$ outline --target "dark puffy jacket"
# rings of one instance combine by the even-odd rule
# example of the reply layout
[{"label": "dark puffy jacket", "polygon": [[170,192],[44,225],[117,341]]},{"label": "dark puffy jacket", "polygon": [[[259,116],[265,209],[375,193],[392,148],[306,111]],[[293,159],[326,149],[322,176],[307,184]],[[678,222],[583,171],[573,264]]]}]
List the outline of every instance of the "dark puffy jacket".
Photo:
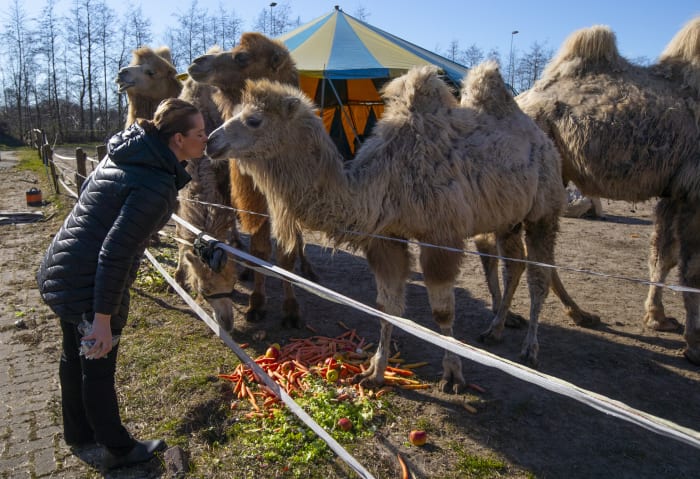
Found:
[{"label": "dark puffy jacket", "polygon": [[141,126],[136,124],[111,138],[107,146],[108,154],[86,180],[80,192],[80,198],[53,239],[41,263],[37,276],[38,285],[42,298],[61,319],[78,324],[85,313],[91,321],[93,312],[112,314],[111,329],[122,329],[127,320],[129,304],[129,288],[135,279],[141,257],[151,236],[166,224],[175,208],[177,193],[191,178],[169,148],[155,135],[147,134]]}]

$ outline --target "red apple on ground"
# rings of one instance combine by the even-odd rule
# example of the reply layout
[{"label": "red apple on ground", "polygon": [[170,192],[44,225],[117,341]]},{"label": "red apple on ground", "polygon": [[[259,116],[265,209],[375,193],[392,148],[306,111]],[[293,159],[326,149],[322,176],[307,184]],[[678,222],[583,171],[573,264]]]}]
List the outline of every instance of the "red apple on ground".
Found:
[{"label": "red apple on ground", "polygon": [[275,343],[268,347],[266,351],[265,356],[267,358],[277,359],[279,357],[280,353],[280,348],[279,344]]},{"label": "red apple on ground", "polygon": [[410,443],[416,446],[421,446],[425,444],[427,440],[427,433],[422,430],[412,430],[409,434],[409,439]]},{"label": "red apple on ground", "polygon": [[347,418],[343,417],[338,420],[337,424],[340,429],[344,431],[349,431],[352,427],[353,426],[351,421]]}]

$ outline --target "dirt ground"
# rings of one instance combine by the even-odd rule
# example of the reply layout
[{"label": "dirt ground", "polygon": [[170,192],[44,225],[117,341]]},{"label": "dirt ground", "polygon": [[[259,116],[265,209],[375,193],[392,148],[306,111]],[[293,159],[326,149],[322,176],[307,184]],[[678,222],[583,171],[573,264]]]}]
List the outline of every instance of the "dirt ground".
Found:
[{"label": "dirt ground", "polygon": [[[477,412],[473,414],[454,404],[455,396],[432,390],[400,392],[395,399],[408,417],[420,418],[431,434],[428,446],[410,449],[406,459],[418,478],[447,477],[457,458],[454,444],[467,453],[498,458],[507,464],[507,471],[493,477],[582,478],[700,478],[700,450],[641,428],[491,368],[463,360],[466,380],[484,387],[486,393],[471,392]],[[700,369],[682,358],[682,334],[645,331],[640,327],[647,287],[641,283],[561,270],[562,280],[581,307],[602,317],[602,325],[594,330],[578,328],[567,318],[554,294],[549,296],[539,324],[540,371],[694,430],[700,430]],[[635,204],[602,200],[607,220],[562,219],[556,257],[557,264],[634,279],[645,279],[653,203]],[[322,247],[309,234],[307,253],[323,285],[370,305],[374,302],[374,282],[363,257]],[[489,299],[478,256],[466,255],[456,292],[457,319],[454,336],[469,345],[485,347],[476,340],[491,320]],[[299,297],[305,322],[330,337],[342,332],[338,319],[368,339],[376,342],[380,328],[376,319],[301,291]],[[430,363],[418,371],[422,380],[436,383],[440,378],[442,351],[396,328],[392,337],[405,359]],[[405,425],[389,424],[378,431],[373,444],[361,448],[358,460],[368,467],[391,459],[406,442]],[[50,236],[61,223],[54,220],[21,227],[27,235],[26,256],[21,262],[0,253],[2,268],[35,268]],[[420,273],[416,266],[408,290],[406,316],[435,331]],[[21,203],[33,174],[2,168],[0,182],[3,194],[0,210]],[[262,327],[270,330],[269,341],[290,333],[277,328],[281,318],[278,281],[269,281],[268,293],[270,297],[269,312]],[[506,329],[503,342],[485,349],[507,359],[517,362],[525,329]],[[668,291],[665,295],[666,312],[683,322],[685,317],[681,295]],[[527,317],[528,308],[527,289],[523,278],[512,310]],[[0,226],[0,244],[18,240],[17,226]],[[15,301],[10,290],[2,301],[8,309]],[[246,329],[241,312],[236,315],[236,329]],[[669,280],[676,282],[675,270]]]}]

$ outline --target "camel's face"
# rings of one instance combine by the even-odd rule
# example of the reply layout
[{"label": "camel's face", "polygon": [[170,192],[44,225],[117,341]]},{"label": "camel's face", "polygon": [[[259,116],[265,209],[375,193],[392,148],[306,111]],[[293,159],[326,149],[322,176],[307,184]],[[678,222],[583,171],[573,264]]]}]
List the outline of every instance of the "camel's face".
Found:
[{"label": "camel's face", "polygon": [[264,112],[249,108],[245,108],[237,115],[212,132],[209,137],[206,149],[206,154],[214,159],[223,159],[233,157],[239,159],[243,159],[246,155],[264,135],[264,123],[266,123]]},{"label": "camel's face", "polygon": [[141,49],[134,53],[134,57],[131,64],[127,67],[121,68],[115,81],[118,86],[118,92],[123,93],[127,92],[153,98],[164,98],[170,96],[170,89],[174,84],[178,84],[175,68],[165,59],[150,50]]},{"label": "camel's face", "polygon": [[286,48],[278,43],[258,33],[247,33],[242,36],[240,43],[230,51],[203,55],[195,59],[188,69],[188,73],[196,81],[216,86],[225,91],[240,91],[244,86],[246,79],[268,78],[286,82],[296,81],[296,69]]}]

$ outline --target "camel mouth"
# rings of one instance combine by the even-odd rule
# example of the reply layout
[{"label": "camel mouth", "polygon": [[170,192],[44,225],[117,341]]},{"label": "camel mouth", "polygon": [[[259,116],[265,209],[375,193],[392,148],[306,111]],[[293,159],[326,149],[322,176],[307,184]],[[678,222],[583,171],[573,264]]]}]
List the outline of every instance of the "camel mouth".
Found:
[{"label": "camel mouth", "polygon": [[224,153],[225,149],[223,148],[219,148],[208,143],[205,149],[205,154],[211,158],[216,160],[217,159],[223,159],[224,157]]},{"label": "camel mouth", "polygon": [[123,93],[129,88],[135,85],[135,83],[133,82],[126,82],[117,78],[116,82],[118,86],[118,93]]}]

